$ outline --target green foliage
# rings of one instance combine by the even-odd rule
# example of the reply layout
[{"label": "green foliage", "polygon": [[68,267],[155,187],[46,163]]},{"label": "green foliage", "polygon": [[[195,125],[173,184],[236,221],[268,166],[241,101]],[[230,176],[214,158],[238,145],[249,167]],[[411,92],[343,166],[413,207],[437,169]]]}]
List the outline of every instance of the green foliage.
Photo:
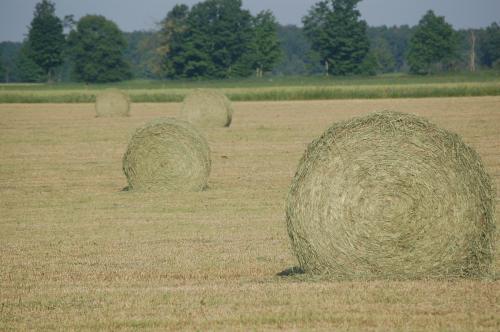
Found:
[{"label": "green foliage", "polygon": [[391,50],[389,43],[384,39],[380,38],[375,40],[372,46],[372,54],[375,60],[375,66],[378,72],[387,73],[394,72],[396,67],[396,60]]},{"label": "green foliage", "polygon": [[277,24],[273,15],[269,12],[262,12],[257,17],[253,18],[248,10],[242,9],[242,0],[207,0],[197,4],[190,9],[184,5],[177,5],[170,11],[162,22],[156,49],[158,62],[154,65],[160,77],[179,78],[219,78],[244,77],[249,76],[256,70],[260,73],[271,70],[279,58],[281,52],[276,34]]},{"label": "green foliage", "polygon": [[127,46],[124,36],[115,23],[102,16],[92,15],[88,15],[81,18],[76,25],[76,30],[71,31],[68,39],[74,64],[74,72],[76,80],[91,83],[99,83],[120,81],[131,78],[130,66],[124,61],[124,53]]},{"label": "green foliage", "polygon": [[63,63],[63,52],[65,45],[65,41],[62,22],[55,14],[55,4],[48,0],[43,0],[36,5],[34,16],[29,29],[28,38],[29,46],[30,50],[29,55],[34,62],[47,73],[47,80],[52,81],[55,68],[59,66]]},{"label": "green foliage", "polygon": [[408,48],[409,42],[415,30],[406,25],[389,27],[385,26],[375,27],[369,27],[367,31],[370,41],[372,51],[377,59],[377,71],[384,73],[398,71],[405,71],[407,66],[406,61],[406,55]]},{"label": "green foliage", "polygon": [[310,61],[310,57],[308,56],[311,50],[311,46],[302,29],[294,25],[287,25],[285,26],[279,25],[277,29],[277,36],[282,49],[282,54],[281,61],[278,62],[274,69],[274,74],[287,75],[304,75],[312,72],[313,73],[320,72],[321,70],[317,64]]},{"label": "green foliage", "polygon": [[167,15],[161,24],[161,29],[158,38],[156,38],[157,43],[155,51],[156,55],[159,60],[153,63],[153,70],[159,77],[185,77],[186,73],[188,60],[187,55],[192,53],[197,50],[187,50],[192,46],[184,42],[188,39],[188,29],[187,20],[189,13],[189,7],[185,5],[176,5]]},{"label": "green foliage", "polygon": [[370,51],[367,55],[364,60],[361,64],[359,68],[359,73],[363,74],[364,75],[370,75],[372,76],[377,74],[378,62],[377,56],[374,52]]},{"label": "green foliage", "polygon": [[6,71],[4,67],[3,62],[1,51],[0,52],[0,81],[4,81],[4,79]]},{"label": "green foliage", "polygon": [[242,4],[241,0],[208,0],[193,6],[187,21],[189,27],[187,40],[189,57],[187,64],[186,77],[203,77],[224,78],[246,76],[252,74],[250,49],[253,38],[252,23],[252,17],[248,11],[241,8]]},{"label": "green foliage", "polygon": [[265,72],[272,71],[273,67],[281,57],[282,53],[277,35],[277,27],[278,25],[274,16],[271,11],[261,11],[254,19],[253,26],[254,24],[254,39],[252,51],[254,58],[254,68],[256,69],[258,77],[262,77]]},{"label": "green foliage", "polygon": [[178,5],[166,15],[161,32],[161,43],[158,52],[163,55],[161,71],[165,76],[173,78],[180,77],[190,77],[199,78],[203,77],[220,78],[225,78],[251,75],[252,57],[250,53],[253,35],[252,26],[252,18],[249,12],[241,8],[242,4],[240,0],[209,0],[196,4],[190,11],[186,5]]},{"label": "green foliage", "polygon": [[481,37],[480,43],[481,55],[481,61],[485,66],[490,67],[494,67],[496,62],[498,63],[500,60],[500,26],[495,22],[490,25],[484,32]]},{"label": "green foliage", "polygon": [[155,63],[156,47],[157,47],[156,36],[154,33],[147,31],[135,31],[130,33],[124,33],[124,37],[126,38],[127,46],[126,50],[124,52],[124,58],[126,62],[130,64],[132,73],[135,78],[144,78],[151,79],[156,77]]},{"label": "green foliage", "polygon": [[413,36],[410,41],[408,57],[408,62],[410,66],[410,72],[418,74],[426,74],[431,72],[435,68],[442,70],[448,66],[455,55],[458,41],[452,26],[445,21],[444,17],[435,15],[433,11],[429,10],[420,21]]},{"label": "green foliage", "polygon": [[18,55],[16,59],[16,71],[17,77],[19,81],[26,82],[41,82],[46,78],[44,70],[33,60],[34,57],[30,42],[25,42],[21,48]]},{"label": "green foliage", "polygon": [[367,27],[366,21],[360,20],[360,13],[356,8],[360,0],[323,0],[314,5],[309,12],[303,19],[305,33],[311,42],[312,48],[319,56],[325,67],[327,73],[335,75],[358,74],[367,69],[363,65],[365,59],[368,54],[370,46],[366,31]]},{"label": "green foliage", "polygon": [[3,64],[4,70],[2,77],[0,77],[0,81],[7,82],[5,83],[14,82],[18,80],[17,67],[16,63],[23,43],[15,42],[0,42],[0,60]]}]

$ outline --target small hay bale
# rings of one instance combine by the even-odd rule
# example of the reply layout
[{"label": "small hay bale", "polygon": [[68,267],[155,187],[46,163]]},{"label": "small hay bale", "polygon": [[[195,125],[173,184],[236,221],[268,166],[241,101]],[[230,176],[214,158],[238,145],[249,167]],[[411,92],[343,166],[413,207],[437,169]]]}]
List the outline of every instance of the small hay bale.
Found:
[{"label": "small hay bale", "polygon": [[488,277],[491,272],[495,227],[494,212],[495,190],[478,154],[464,143],[459,136],[439,128],[425,120],[413,115],[391,112],[380,112],[335,124],[318,139],[310,144],[300,162],[287,198],[286,208],[287,226],[293,250],[303,270],[313,274],[324,274],[336,279],[353,280],[391,279],[396,280],[429,278]]},{"label": "small hay bale", "polygon": [[123,158],[123,170],[128,180],[129,190],[146,191],[201,191],[206,188],[211,168],[210,150],[206,139],[190,123],[171,118],[166,118],[153,121],[138,129],[130,140],[127,150]]},{"label": "small hay bale", "polygon": [[97,117],[125,117],[130,116],[130,101],[129,96],[125,93],[119,90],[115,89],[106,89],[97,95],[96,98],[95,108]]},{"label": "small hay bale", "polygon": [[186,96],[182,105],[180,113],[180,118],[189,122],[200,128],[230,127],[233,111],[230,100],[222,93],[216,90],[202,89],[196,89],[193,92]]}]

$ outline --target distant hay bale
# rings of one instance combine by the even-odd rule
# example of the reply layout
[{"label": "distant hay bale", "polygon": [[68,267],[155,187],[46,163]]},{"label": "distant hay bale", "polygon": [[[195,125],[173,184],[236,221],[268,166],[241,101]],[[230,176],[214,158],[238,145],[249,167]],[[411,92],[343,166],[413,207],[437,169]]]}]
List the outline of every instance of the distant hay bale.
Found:
[{"label": "distant hay bale", "polygon": [[189,122],[200,128],[223,127],[229,127],[231,123],[233,110],[229,99],[222,93],[216,90],[202,89],[196,89],[185,97],[180,114],[180,118]]},{"label": "distant hay bale", "polygon": [[119,90],[115,89],[106,89],[98,94],[96,97],[96,101],[95,106],[97,117],[125,117],[130,115],[130,101],[129,96],[125,93]]},{"label": "distant hay bale", "polygon": [[329,275],[334,278],[347,280],[444,278],[465,277],[477,278],[490,276],[495,233],[495,190],[478,154],[464,143],[460,137],[440,128],[417,116],[392,112],[380,112],[335,124],[319,138],[310,144],[300,162],[289,192],[286,206],[287,226],[293,250],[303,270],[309,273]]},{"label": "distant hay bale", "polygon": [[210,150],[206,140],[190,123],[170,118],[152,121],[136,131],[130,141],[126,152],[123,158],[123,169],[129,184],[129,190],[148,191],[200,191],[206,188],[211,168]]}]

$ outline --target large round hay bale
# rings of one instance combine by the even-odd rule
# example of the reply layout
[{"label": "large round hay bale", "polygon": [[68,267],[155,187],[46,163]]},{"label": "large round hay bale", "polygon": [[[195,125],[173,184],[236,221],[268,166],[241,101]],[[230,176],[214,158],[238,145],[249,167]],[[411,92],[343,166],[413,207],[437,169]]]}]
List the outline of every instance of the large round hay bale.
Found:
[{"label": "large round hay bale", "polygon": [[210,150],[206,139],[190,123],[170,118],[166,118],[153,121],[138,129],[130,140],[127,150],[123,158],[123,170],[128,180],[129,190],[148,191],[200,191],[206,188],[211,168]]},{"label": "large round hay bale", "polygon": [[97,94],[96,99],[95,108],[97,117],[125,117],[130,115],[130,101],[129,96],[125,93],[119,90],[115,89],[107,89]]},{"label": "large round hay bale", "polygon": [[465,144],[459,136],[442,129],[417,116],[392,112],[380,112],[335,124],[309,146],[300,162],[288,195],[286,209],[288,231],[293,249],[303,270],[315,274],[326,274],[334,278],[351,280],[443,278],[458,277],[485,277],[490,273],[495,230],[493,185],[477,153]]},{"label": "large round hay bale", "polygon": [[202,89],[197,89],[186,96],[182,105],[180,114],[180,118],[189,122],[200,128],[229,127],[231,123],[233,110],[229,99],[222,93],[216,90]]}]

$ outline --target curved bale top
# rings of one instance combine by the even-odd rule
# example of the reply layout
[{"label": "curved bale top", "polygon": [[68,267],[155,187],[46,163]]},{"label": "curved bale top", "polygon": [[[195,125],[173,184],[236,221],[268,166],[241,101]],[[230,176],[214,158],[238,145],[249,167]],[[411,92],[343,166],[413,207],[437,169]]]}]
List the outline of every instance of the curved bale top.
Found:
[{"label": "curved bale top", "polygon": [[171,118],[166,118],[153,121],[138,129],[130,140],[127,150],[123,158],[123,170],[128,180],[129,190],[148,191],[201,191],[206,188],[211,168],[210,150],[206,139],[190,123]]},{"label": "curved bale top", "polygon": [[106,89],[99,93],[96,97],[95,110],[96,108],[96,117],[123,117],[130,116],[130,100],[129,96],[125,93],[119,90],[115,89]]},{"label": "curved bale top", "polygon": [[186,96],[182,105],[180,113],[180,118],[189,122],[201,128],[229,127],[232,121],[232,117],[233,109],[230,101],[224,94],[216,90],[204,89],[197,89]]},{"label": "curved bale top", "polygon": [[490,276],[494,242],[495,221],[494,216],[495,190],[478,154],[463,142],[459,136],[442,129],[417,116],[392,112],[380,112],[335,124],[318,139],[310,144],[300,162],[287,198],[286,208],[287,226],[293,250],[303,270],[315,274],[325,274],[332,278],[348,280],[445,278],[466,277],[477,278]]}]

